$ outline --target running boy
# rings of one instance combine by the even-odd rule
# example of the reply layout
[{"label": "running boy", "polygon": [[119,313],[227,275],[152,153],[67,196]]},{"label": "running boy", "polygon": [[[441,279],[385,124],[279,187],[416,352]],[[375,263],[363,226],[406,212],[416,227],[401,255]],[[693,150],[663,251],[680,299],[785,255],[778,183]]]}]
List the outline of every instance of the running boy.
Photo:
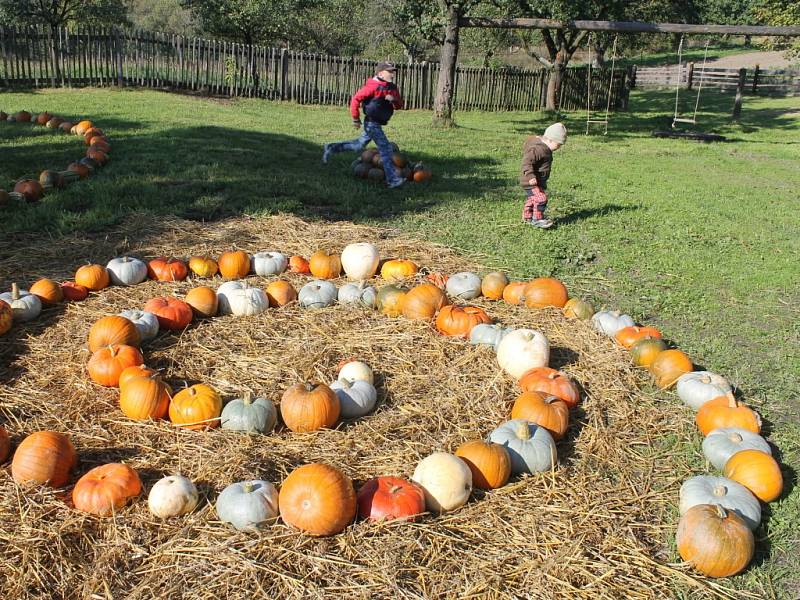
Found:
[{"label": "running boy", "polygon": [[545,218],[545,213],[547,202],[546,188],[552,165],[552,154],[566,142],[566,127],[561,123],[555,123],[547,128],[542,136],[530,136],[524,143],[520,182],[526,193],[527,198],[523,209],[522,218],[524,222],[536,227],[544,229],[550,228],[553,224],[552,220]]},{"label": "running boy", "polygon": [[388,62],[382,62],[377,65],[375,76],[367,81],[364,86],[355,93],[351,100],[350,107],[354,127],[359,130],[362,126],[360,111],[364,112],[364,131],[355,140],[325,144],[322,162],[326,165],[332,154],[344,151],[361,151],[370,141],[374,141],[380,153],[389,188],[397,188],[405,183],[405,179],[399,175],[392,160],[393,149],[382,128],[390,119],[395,111],[403,108],[403,100],[397,87],[393,82],[396,71],[395,65]]}]

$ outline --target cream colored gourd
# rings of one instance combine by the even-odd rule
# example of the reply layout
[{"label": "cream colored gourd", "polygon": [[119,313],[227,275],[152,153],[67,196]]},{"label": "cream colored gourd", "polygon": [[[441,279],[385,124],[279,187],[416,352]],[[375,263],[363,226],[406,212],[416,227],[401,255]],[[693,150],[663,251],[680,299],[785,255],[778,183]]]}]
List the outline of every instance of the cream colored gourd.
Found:
[{"label": "cream colored gourd", "polygon": [[377,271],[380,260],[380,255],[378,250],[374,245],[364,242],[360,242],[347,245],[342,252],[340,257],[342,268],[349,279],[358,281],[372,278]]},{"label": "cream colored gourd", "polygon": [[13,283],[11,291],[0,294],[0,300],[6,302],[12,310],[13,320],[23,322],[32,320],[38,317],[42,310],[42,306],[40,298],[26,290],[21,290],[16,283]]},{"label": "cream colored gourd", "polygon": [[238,316],[249,316],[261,314],[269,308],[269,301],[264,291],[256,287],[250,287],[245,281],[229,281],[221,285],[217,290],[218,302],[218,313],[222,315],[231,314]]},{"label": "cream colored gourd", "polygon": [[423,488],[427,510],[433,513],[440,513],[454,510],[464,505],[469,498],[472,488],[472,474],[466,463],[454,455],[442,452],[435,452],[418,463],[411,479]]},{"label": "cream colored gourd", "polygon": [[238,530],[255,530],[265,523],[272,521],[278,517],[278,493],[274,485],[269,482],[260,480],[253,480],[230,484],[220,494],[216,503],[216,511],[221,521],[229,523]]},{"label": "cream colored gourd", "polygon": [[592,318],[592,322],[596,330],[610,337],[615,337],[618,332],[625,327],[634,326],[635,322],[629,315],[623,314],[618,311],[598,311]]},{"label": "cream colored gourd", "polygon": [[519,379],[526,371],[534,368],[548,366],[549,358],[549,341],[542,332],[530,329],[517,329],[504,336],[497,348],[497,360],[501,368],[515,379]]},{"label": "cream colored gourd", "polygon": [[346,380],[352,382],[360,380],[374,385],[374,375],[372,369],[365,363],[361,361],[350,361],[343,365],[339,371],[338,376],[338,380]]},{"label": "cream colored gourd", "polygon": [[692,371],[683,375],[677,380],[676,391],[681,400],[695,411],[699,410],[705,402],[721,396],[727,395],[732,389],[728,381],[723,377],[714,373],[706,371]]},{"label": "cream colored gourd", "polygon": [[322,308],[330,306],[336,302],[338,294],[336,286],[332,282],[324,280],[313,280],[302,287],[298,294],[298,303],[305,308]]},{"label": "cream colored gourd", "polygon": [[159,331],[159,324],[157,316],[150,312],[135,309],[123,310],[119,314],[133,323],[139,332],[140,336],[142,342],[148,341],[155,338]]},{"label": "cream colored gourd", "polygon": [[692,478],[684,482],[680,489],[679,511],[682,515],[694,506],[701,504],[717,504],[739,515],[745,522],[751,530],[757,529],[761,520],[761,507],[758,499],[744,486],[727,478],[701,475]]},{"label": "cream colored gourd", "polygon": [[470,300],[476,298],[481,295],[481,286],[482,280],[477,274],[470,272],[460,272],[449,276],[445,288],[446,293],[451,297],[466,300]]},{"label": "cream colored gourd", "polygon": [[154,484],[148,496],[148,508],[156,517],[165,518],[180,516],[187,514],[195,509],[199,501],[198,491],[194,483],[186,477],[178,475],[171,475],[163,478]]},{"label": "cream colored gourd", "polygon": [[364,306],[370,308],[375,308],[377,297],[377,292],[375,288],[367,285],[362,281],[357,283],[354,282],[343,285],[338,291],[338,302],[341,304],[354,304]]},{"label": "cream colored gourd", "polygon": [[288,265],[288,257],[281,253],[276,251],[265,251],[254,254],[251,258],[251,262],[254,272],[260,276],[269,276],[281,274],[285,271]]},{"label": "cream colored gourd", "polygon": [[751,431],[740,428],[719,428],[710,432],[702,444],[703,454],[712,465],[719,470],[723,470],[726,463],[730,457],[742,450],[758,450],[771,455],[771,448],[763,437]]},{"label": "cream colored gourd", "polygon": [[146,280],[148,276],[147,265],[142,261],[136,258],[128,257],[119,257],[113,259],[108,262],[106,267],[111,281],[114,285],[127,286],[139,284]]},{"label": "cream colored gourd", "polygon": [[330,385],[331,390],[335,392],[340,402],[340,417],[344,419],[358,418],[367,414],[373,410],[377,401],[377,392],[374,386],[370,383],[366,381],[358,380],[352,382],[346,379],[340,379]]}]

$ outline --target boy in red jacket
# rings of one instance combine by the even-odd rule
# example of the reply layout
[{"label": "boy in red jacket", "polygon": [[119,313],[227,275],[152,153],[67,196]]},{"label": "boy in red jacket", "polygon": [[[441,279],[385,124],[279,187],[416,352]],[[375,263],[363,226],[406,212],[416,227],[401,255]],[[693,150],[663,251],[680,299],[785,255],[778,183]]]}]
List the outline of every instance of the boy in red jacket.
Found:
[{"label": "boy in red jacket", "polygon": [[395,64],[383,61],[377,65],[375,76],[367,81],[363,87],[351,98],[350,109],[354,127],[359,130],[362,125],[360,114],[362,108],[364,113],[364,132],[355,140],[325,144],[322,162],[326,165],[332,154],[344,151],[362,151],[370,140],[374,141],[380,153],[389,188],[397,188],[405,183],[405,179],[399,175],[392,160],[393,149],[382,128],[390,119],[394,111],[403,108],[403,101],[398,88],[393,82],[396,70]]}]

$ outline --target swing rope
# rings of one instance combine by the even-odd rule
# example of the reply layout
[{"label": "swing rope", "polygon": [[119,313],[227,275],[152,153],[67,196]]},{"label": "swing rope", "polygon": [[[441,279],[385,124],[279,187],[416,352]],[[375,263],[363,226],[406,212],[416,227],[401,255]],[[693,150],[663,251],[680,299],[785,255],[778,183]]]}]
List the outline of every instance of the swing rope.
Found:
[{"label": "swing rope", "polygon": [[698,85],[694,110],[692,118],[681,118],[678,111],[679,105],[679,96],[681,81],[682,57],[682,51],[684,40],[683,34],[679,43],[678,54],[678,73],[676,85],[675,102],[674,112],[672,126],[673,130],[676,126],[676,123],[685,123],[696,124],[701,92],[705,78],[705,74],[709,44],[710,40],[706,41],[704,53],[704,57],[700,75],[700,81]]},{"label": "swing rope", "polygon": [[[597,123],[604,124],[604,130],[603,134],[607,136],[614,80],[615,70],[615,66],[617,55],[617,42],[618,36],[615,36],[612,45],[612,56],[608,90],[607,95],[607,104],[604,119],[592,119],[591,108],[592,59],[589,62],[587,77],[587,107],[586,130],[585,134],[588,135],[591,123]],[[591,33],[587,45],[587,50],[591,51]]]}]

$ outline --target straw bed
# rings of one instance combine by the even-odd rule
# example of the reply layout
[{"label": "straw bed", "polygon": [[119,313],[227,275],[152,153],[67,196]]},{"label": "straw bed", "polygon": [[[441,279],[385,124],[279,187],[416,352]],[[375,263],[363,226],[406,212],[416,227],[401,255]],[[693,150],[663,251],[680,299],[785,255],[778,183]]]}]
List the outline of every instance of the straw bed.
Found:
[{"label": "straw bed", "polygon": [[[660,443],[665,437],[691,438],[691,419],[676,401],[661,402],[639,388],[645,379],[631,367],[628,355],[585,323],[567,319],[557,310],[533,310],[480,299],[476,303],[504,325],[542,329],[553,344],[551,366],[565,370],[581,384],[584,393],[566,438],[559,443],[559,467],[553,472],[512,480],[506,487],[487,493],[476,491],[468,504],[452,514],[424,517],[417,523],[354,524],[336,537],[317,539],[298,533],[279,522],[256,533],[239,533],[217,520],[213,505],[219,492],[231,482],[258,477],[279,484],[295,466],[320,460],[340,467],[358,485],[377,475],[410,476],[419,460],[435,450],[453,451],[465,440],[483,438],[509,416],[518,388],[498,367],[492,351],[438,335],[431,324],[388,318],[366,309],[339,306],[313,311],[290,306],[245,319],[229,316],[203,321],[178,334],[164,333],[143,348],[147,364],[160,369],[173,388],[200,381],[216,386],[227,400],[249,391],[277,402],[286,386],[308,379],[331,383],[343,358],[366,360],[376,372],[379,403],[374,413],[331,430],[298,435],[281,428],[267,436],[216,430],[202,433],[173,428],[168,422],[144,423],[127,420],[117,407],[118,391],[102,389],[88,380],[86,338],[90,325],[102,316],[141,306],[152,296],[184,293],[208,280],[112,287],[81,302],[48,309],[34,323],[16,327],[0,340],[0,417],[16,443],[33,430],[51,429],[68,433],[81,456],[78,475],[103,462],[125,461],[139,471],[146,491],[163,475],[180,472],[199,484],[202,505],[187,517],[162,521],[149,514],[144,496],[112,518],[94,518],[71,509],[67,490],[18,488],[6,467],[0,473],[0,586],[4,598],[294,598],[663,598],[687,587],[695,597],[734,597],[727,585],[695,576],[687,567],[669,564],[679,482],[689,470],[680,457],[667,454]],[[186,258],[195,253],[219,254],[235,245],[250,252],[273,249],[306,255],[319,248],[338,250],[352,241],[373,241],[385,256],[400,256],[448,273],[481,266],[445,248],[378,229],[345,224],[311,224],[286,215],[209,224],[138,217],[105,234],[81,239],[0,242],[0,283],[5,289],[13,279],[27,285],[39,276],[68,279],[80,264],[126,254],[147,258],[163,254]],[[309,276],[285,275],[298,289]],[[251,282],[265,287],[268,278],[250,277]]]}]

